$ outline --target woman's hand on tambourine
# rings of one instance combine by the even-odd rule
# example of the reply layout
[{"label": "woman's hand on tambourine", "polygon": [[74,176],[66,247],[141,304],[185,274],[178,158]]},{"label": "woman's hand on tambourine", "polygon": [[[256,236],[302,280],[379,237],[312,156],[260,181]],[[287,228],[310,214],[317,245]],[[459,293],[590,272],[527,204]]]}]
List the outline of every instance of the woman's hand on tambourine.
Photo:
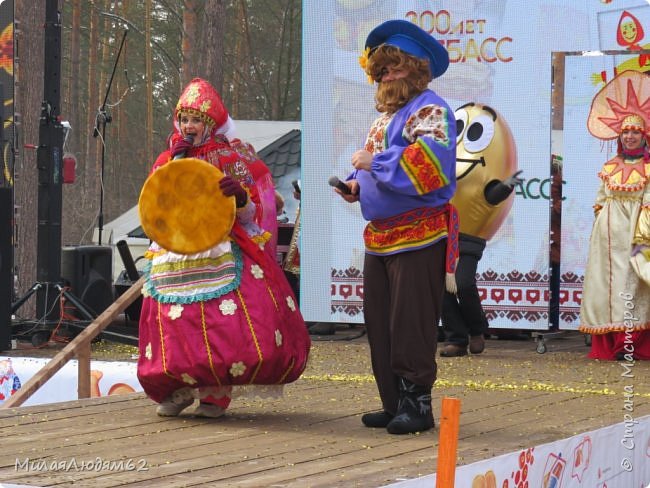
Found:
[{"label": "woman's hand on tambourine", "polygon": [[222,191],[225,196],[234,196],[236,201],[237,208],[240,208],[246,205],[247,199],[247,194],[245,190],[237,180],[230,176],[224,176],[219,182],[220,187]]}]

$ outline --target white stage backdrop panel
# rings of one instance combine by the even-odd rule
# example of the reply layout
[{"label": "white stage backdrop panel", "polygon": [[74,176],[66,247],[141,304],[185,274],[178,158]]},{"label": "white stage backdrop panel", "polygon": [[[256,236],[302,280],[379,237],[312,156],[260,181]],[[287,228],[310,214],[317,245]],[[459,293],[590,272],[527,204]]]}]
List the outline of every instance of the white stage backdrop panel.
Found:
[{"label": "white stage backdrop panel", "polygon": [[[415,22],[442,42],[450,53],[450,69],[430,87],[446,99],[453,110],[471,101],[491,106],[510,125],[516,145],[518,165],[527,181],[515,189],[513,208],[487,247],[478,268],[478,282],[491,328],[544,329],[548,328],[549,278],[549,241],[551,68],[552,52],[597,50],[616,42],[616,29],[623,9],[643,19],[648,6],[647,1],[556,0],[413,1],[401,0],[305,0],[303,7],[303,87],[301,275],[301,309],[307,321],[363,323],[363,220],[357,205],[346,204],[326,183],[332,174],[344,179],[351,170],[350,155],[364,144],[366,133],[375,116],[374,89],[357,63],[369,30],[387,19],[404,19]],[[573,225],[569,216],[563,221],[564,227]],[[576,227],[590,224],[578,221]]]}]

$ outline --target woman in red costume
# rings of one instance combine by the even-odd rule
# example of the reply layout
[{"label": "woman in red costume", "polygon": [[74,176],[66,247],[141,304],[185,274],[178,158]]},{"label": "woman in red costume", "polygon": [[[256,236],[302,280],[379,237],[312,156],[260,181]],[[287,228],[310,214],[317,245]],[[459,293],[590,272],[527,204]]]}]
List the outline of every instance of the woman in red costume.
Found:
[{"label": "woman in red costume", "polygon": [[151,261],[147,266],[139,333],[138,378],[148,396],[158,403],[157,414],[161,416],[176,416],[199,399],[194,415],[215,418],[223,415],[232,397],[244,395],[264,396],[280,394],[283,384],[296,380],[306,367],[310,342],[306,327],[291,289],[275,259],[273,247],[273,227],[268,212],[272,212],[275,223],[275,195],[271,186],[272,203],[268,202],[268,171],[249,145],[233,138],[233,124],[216,90],[205,80],[194,78],[184,90],[174,111],[174,132],[169,141],[170,147],[157,158],[152,171],[179,157],[202,159],[217,167],[225,176],[218,182],[223,194],[236,198],[236,218],[229,236],[206,251],[193,254],[174,254],[153,241],[145,256]]}]

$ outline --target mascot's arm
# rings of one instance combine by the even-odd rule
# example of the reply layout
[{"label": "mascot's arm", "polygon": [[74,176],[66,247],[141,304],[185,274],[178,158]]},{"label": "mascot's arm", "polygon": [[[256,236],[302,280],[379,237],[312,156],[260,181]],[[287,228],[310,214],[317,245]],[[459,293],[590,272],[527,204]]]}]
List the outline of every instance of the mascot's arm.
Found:
[{"label": "mascot's arm", "polygon": [[492,180],[485,186],[484,193],[485,198],[488,203],[495,206],[507,199],[514,189],[505,185],[499,180]]},{"label": "mascot's arm", "polygon": [[484,196],[488,203],[492,205],[497,205],[509,197],[513,190],[515,185],[520,184],[524,181],[520,176],[523,170],[519,170],[505,180],[504,181],[496,180],[489,181],[484,190]]}]

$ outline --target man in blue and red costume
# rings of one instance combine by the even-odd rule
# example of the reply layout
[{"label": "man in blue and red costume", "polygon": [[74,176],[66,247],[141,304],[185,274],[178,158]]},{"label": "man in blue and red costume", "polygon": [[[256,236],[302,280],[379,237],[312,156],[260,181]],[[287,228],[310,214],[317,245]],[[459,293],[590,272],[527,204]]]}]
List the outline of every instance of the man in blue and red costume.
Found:
[{"label": "man in blue and red costume", "polygon": [[449,63],[448,53],[438,41],[411,22],[392,19],[370,31],[360,62],[370,80],[377,83],[376,108],[381,114],[371,126],[364,148],[352,154],[353,171],[345,183],[350,193],[335,190],[349,203],[359,201],[363,217],[369,222],[364,231],[365,252],[364,269],[364,317],[370,347],[373,372],[383,406],[382,411],[365,414],[361,421],[368,427],[385,427],[391,434],[407,434],[431,429],[434,425],[431,403],[431,390],[436,378],[437,325],[440,318],[444,289],[455,289],[454,274],[458,256],[458,216],[449,202],[455,192],[456,126],[454,113],[443,99],[427,87],[430,81],[445,73]]}]

